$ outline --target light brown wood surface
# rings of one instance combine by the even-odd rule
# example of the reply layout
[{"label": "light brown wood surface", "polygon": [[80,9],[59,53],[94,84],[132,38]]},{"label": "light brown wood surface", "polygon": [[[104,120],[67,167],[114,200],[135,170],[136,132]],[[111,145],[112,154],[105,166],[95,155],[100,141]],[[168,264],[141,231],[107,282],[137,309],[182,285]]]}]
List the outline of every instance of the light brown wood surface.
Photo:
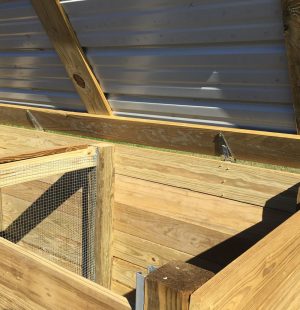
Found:
[{"label": "light brown wood surface", "polygon": [[95,258],[96,276],[96,282],[101,285],[107,288],[111,289],[112,267],[113,223],[113,215],[115,183],[114,151],[113,145],[105,145],[94,146],[97,150],[97,188],[95,224],[95,241],[96,249],[95,247],[96,254]]},{"label": "light brown wood surface", "polygon": [[223,310],[230,309],[259,309],[296,310],[300,308],[300,243],[300,213],[298,212],[292,217],[228,266],[193,294],[191,298],[190,310],[207,309]]},{"label": "light brown wood surface", "polygon": [[94,283],[76,275],[31,253],[26,250],[3,239],[0,239],[0,309],[29,309],[40,310],[38,309],[77,310],[87,309],[120,310],[131,309],[126,299]]},{"label": "light brown wood surface", "polygon": [[77,170],[96,166],[96,157],[95,148],[89,147],[82,150],[64,153],[19,161],[2,164],[0,166],[0,187],[9,186],[40,179],[49,176],[61,173],[61,174]]},{"label": "light brown wood surface", "polygon": [[299,12],[300,0],[281,0],[282,6],[283,17],[284,31],[286,43],[288,60],[290,77],[292,91],[293,97],[293,102],[295,114],[296,127],[299,135],[300,133],[300,94],[299,90],[300,76],[300,47],[300,10]]},{"label": "light brown wood surface", "polygon": [[225,137],[237,159],[254,161],[292,167],[300,167],[300,137],[296,135],[247,130],[190,124],[166,122],[151,120],[141,120],[132,118],[100,116],[82,113],[48,110],[50,109],[33,108],[0,104],[0,123],[5,124],[11,124],[32,127],[32,125],[27,118],[27,110],[30,110],[35,117],[45,130],[54,130],[82,135],[86,136],[151,146],[170,149],[200,153],[211,155],[220,155],[216,148],[216,138],[221,131]]},{"label": "light brown wood surface", "polygon": [[199,287],[209,280],[214,274],[214,273],[192,265],[178,261],[173,261],[150,273],[145,279],[145,297],[144,310],[189,310],[189,302],[191,294]]},{"label": "light brown wood surface", "polygon": [[187,155],[127,146],[116,145],[116,164],[117,174],[181,188],[248,203],[250,204],[292,212],[296,211],[296,199],[298,188],[300,184],[300,174],[290,173],[250,166],[225,162],[219,160],[207,159],[191,155]]},{"label": "light brown wood surface", "polygon": [[71,151],[86,148],[88,144],[93,143],[93,141],[69,136],[43,132],[21,128],[0,125],[0,163],[27,159]]},{"label": "light brown wood surface", "polygon": [[36,12],[46,32],[62,62],[66,70],[85,106],[88,112],[96,114],[109,115],[111,114],[111,109],[98,81],[88,63],[88,61],[82,49],[70,22],[59,0],[31,0],[32,5]]}]

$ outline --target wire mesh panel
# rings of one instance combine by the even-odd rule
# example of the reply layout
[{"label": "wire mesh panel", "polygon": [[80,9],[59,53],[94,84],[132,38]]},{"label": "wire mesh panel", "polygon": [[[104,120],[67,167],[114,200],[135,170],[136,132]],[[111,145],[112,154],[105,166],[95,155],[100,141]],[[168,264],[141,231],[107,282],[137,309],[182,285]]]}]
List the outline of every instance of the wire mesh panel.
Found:
[{"label": "wire mesh panel", "polygon": [[[50,176],[27,182],[19,183],[15,185],[1,187],[0,205],[2,212],[2,227],[1,236],[12,242],[16,243],[61,266],[80,275],[95,281],[95,255],[94,251],[95,237],[96,184],[96,170],[94,157],[87,158],[86,169],[75,170],[80,165],[75,161],[69,170],[74,170],[64,173],[59,173],[61,163],[54,161],[41,166],[46,175]],[[33,179],[30,173],[36,173],[36,164],[34,169],[24,168],[22,179],[25,172],[29,174],[23,178],[29,180]],[[8,174],[11,178],[11,173],[0,168],[0,174]],[[53,176],[53,172],[58,173]]]}]

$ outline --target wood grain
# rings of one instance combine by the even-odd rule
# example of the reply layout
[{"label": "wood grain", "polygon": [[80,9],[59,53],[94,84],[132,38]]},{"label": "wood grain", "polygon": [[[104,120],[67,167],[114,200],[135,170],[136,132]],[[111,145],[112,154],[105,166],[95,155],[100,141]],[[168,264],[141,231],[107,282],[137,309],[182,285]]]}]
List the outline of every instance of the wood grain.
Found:
[{"label": "wood grain", "polygon": [[55,0],[51,1],[47,0],[31,0],[32,5],[36,12],[49,37],[66,70],[85,106],[89,113],[108,115],[111,115],[111,108],[102,90],[98,81],[88,63],[88,61],[82,49],[74,31],[62,6],[59,0]]},{"label": "wood grain", "polygon": [[40,179],[41,178],[61,173],[61,174],[81,169],[93,167],[96,165],[95,150],[90,147],[89,148],[77,151],[70,152],[30,159],[2,164],[0,167],[1,174],[0,175],[0,187],[8,186]]},{"label": "wood grain", "polygon": [[296,199],[300,175],[296,174],[225,162],[193,156],[127,146],[116,145],[116,170],[118,174],[181,188],[248,203],[251,204],[291,212],[296,212]]},{"label": "wood grain", "polygon": [[97,149],[97,188],[95,224],[95,243],[96,247],[95,250],[96,254],[95,258],[96,276],[96,282],[105,287],[110,289],[111,285],[112,271],[112,253],[113,231],[113,215],[115,174],[114,161],[114,149],[113,145],[106,145],[102,144],[94,147]]},{"label": "wood grain", "polygon": [[150,273],[145,279],[145,310],[188,310],[190,297],[193,292],[211,278],[213,277],[213,273],[201,268],[196,267],[190,264],[173,261]]},{"label": "wood grain", "polygon": [[192,295],[190,309],[192,310],[201,309],[240,309],[299,309],[300,305],[300,297],[299,293],[300,285],[300,257],[299,253],[300,243],[300,213],[298,212],[262,240],[224,269]]},{"label": "wood grain", "polygon": [[281,0],[282,5],[283,17],[284,31],[287,50],[290,77],[293,97],[293,102],[295,114],[296,126],[298,134],[300,134],[300,47],[300,9],[299,11],[300,1],[298,0]]},{"label": "wood grain", "polygon": [[217,145],[216,138],[221,131],[225,137],[237,159],[246,160],[292,167],[300,168],[300,137],[296,135],[284,134],[228,128],[199,125],[166,122],[151,120],[141,120],[132,118],[100,116],[82,113],[48,110],[50,109],[32,108],[4,104],[0,104],[0,123],[20,125],[28,127],[33,127],[26,117],[28,108],[38,120],[45,130],[54,130],[92,137],[107,139],[114,141],[119,141],[157,147],[213,155],[220,155]]},{"label": "wood grain", "polygon": [[77,310],[87,309],[120,310],[131,309],[126,299],[104,288],[70,272],[35,255],[1,238],[0,241],[0,308],[5,309],[60,309],[64,310],[71,309]]}]

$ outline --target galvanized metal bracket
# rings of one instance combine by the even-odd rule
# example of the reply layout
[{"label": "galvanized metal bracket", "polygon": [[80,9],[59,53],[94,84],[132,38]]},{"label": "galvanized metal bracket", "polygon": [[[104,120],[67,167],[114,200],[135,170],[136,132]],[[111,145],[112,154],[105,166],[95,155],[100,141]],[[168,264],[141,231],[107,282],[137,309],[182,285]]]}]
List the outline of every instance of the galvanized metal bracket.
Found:
[{"label": "galvanized metal bracket", "polygon": [[225,161],[236,162],[236,160],[230,147],[224,135],[220,132],[218,136],[222,154],[222,159]]},{"label": "galvanized metal bracket", "polygon": [[[144,294],[145,290],[145,277],[148,275],[145,275],[141,272],[137,272],[136,275],[136,295],[135,310],[144,310],[144,306],[145,296]],[[147,269],[147,272],[148,274],[157,270],[157,267],[153,266],[149,266]]]},{"label": "galvanized metal bracket", "polygon": [[26,111],[28,120],[29,120],[35,129],[40,131],[44,131],[43,127],[41,125],[36,118],[31,112],[32,111],[28,110]]}]

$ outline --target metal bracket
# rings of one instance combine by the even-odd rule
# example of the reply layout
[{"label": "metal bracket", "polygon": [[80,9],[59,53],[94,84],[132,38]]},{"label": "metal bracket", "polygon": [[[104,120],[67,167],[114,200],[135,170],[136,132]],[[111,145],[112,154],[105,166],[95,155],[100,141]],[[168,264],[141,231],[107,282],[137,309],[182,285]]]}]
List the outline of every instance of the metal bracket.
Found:
[{"label": "metal bracket", "polygon": [[[144,310],[144,302],[145,298],[144,294],[145,290],[145,277],[148,275],[145,275],[141,272],[137,272],[136,275],[136,295],[135,310]],[[149,266],[147,269],[148,274],[157,270],[157,267],[153,266]]]},{"label": "metal bracket", "polygon": [[36,118],[31,112],[32,111],[28,110],[26,111],[28,120],[30,121],[35,129],[40,131],[44,131],[43,127],[41,125]]},{"label": "metal bracket", "polygon": [[222,154],[222,157],[224,161],[236,162],[236,160],[230,147],[224,135],[220,132],[218,136],[219,137]]}]

